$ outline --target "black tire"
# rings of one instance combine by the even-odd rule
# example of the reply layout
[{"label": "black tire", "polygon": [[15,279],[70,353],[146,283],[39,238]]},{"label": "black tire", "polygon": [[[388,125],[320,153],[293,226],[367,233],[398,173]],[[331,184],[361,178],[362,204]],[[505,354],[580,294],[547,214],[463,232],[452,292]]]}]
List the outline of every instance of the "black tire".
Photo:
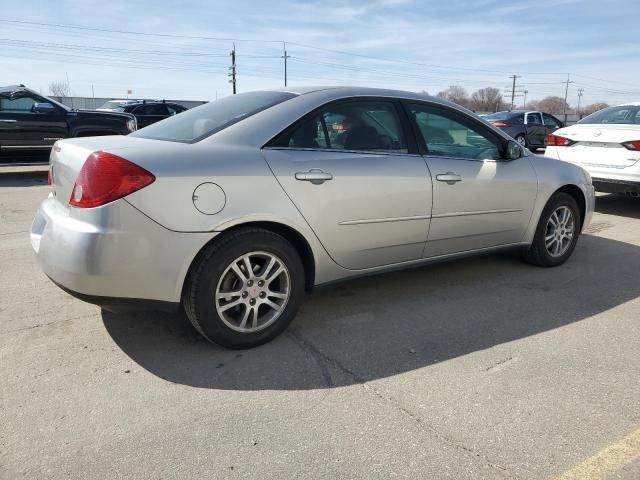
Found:
[{"label": "black tire", "polygon": [[[578,205],[574,198],[570,195],[562,192],[557,192],[550,198],[541,215],[537,226],[533,241],[529,248],[525,251],[523,256],[525,261],[532,264],[543,267],[553,267],[563,264],[572,254],[576,246],[581,229],[581,217]],[[562,255],[554,257],[547,249],[545,243],[545,238],[547,231],[547,225],[552,214],[559,208],[564,206],[569,208],[573,214],[574,222],[574,230],[573,237],[570,244],[567,249]]]},{"label": "black tire", "polygon": [[[183,298],[183,306],[188,318],[197,331],[208,340],[230,349],[242,349],[251,348],[268,342],[284,331],[294,318],[304,295],[305,274],[302,262],[296,249],[283,237],[270,231],[258,228],[242,228],[228,234],[223,234],[222,238],[208,246],[195,261],[185,282]],[[229,265],[236,259],[245,254],[258,251],[266,252],[277,256],[285,265],[289,274],[290,295],[283,310],[273,323],[261,330],[253,332],[240,332],[231,328],[222,320],[216,308],[215,292],[221,277]]]},{"label": "black tire", "polygon": [[517,142],[521,145],[528,148],[529,147],[527,139],[525,135],[524,134],[520,134],[515,137],[516,142]]}]

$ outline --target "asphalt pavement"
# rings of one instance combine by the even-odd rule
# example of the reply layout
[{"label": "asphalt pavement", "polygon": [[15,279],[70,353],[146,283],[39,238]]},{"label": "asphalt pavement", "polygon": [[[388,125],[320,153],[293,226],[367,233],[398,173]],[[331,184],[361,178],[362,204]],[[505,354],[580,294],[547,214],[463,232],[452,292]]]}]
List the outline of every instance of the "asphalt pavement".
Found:
[{"label": "asphalt pavement", "polygon": [[61,479],[189,479],[218,478],[409,479],[602,478],[638,480],[640,472],[640,199],[599,195],[594,219],[569,262],[559,268],[543,269],[523,264],[515,254],[491,255],[376,276],[319,289],[310,294],[288,332],[266,346],[241,352],[224,350],[201,339],[182,316],[150,312],[110,313],[70,297],[50,282],[37,267],[29,242],[29,225],[38,205],[47,196],[46,172],[0,173],[0,479]]}]

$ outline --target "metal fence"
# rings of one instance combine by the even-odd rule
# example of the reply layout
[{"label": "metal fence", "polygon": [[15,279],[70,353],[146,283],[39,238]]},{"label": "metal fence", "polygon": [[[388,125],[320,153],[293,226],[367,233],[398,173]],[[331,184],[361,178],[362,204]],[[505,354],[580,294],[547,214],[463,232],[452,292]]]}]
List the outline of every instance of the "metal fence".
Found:
[{"label": "metal fence", "polygon": [[[78,109],[87,109],[92,110],[101,107],[106,102],[114,99],[112,98],[75,97],[67,97],[51,96],[49,97],[71,108]],[[207,102],[203,101],[172,100],[166,99],[167,102],[175,103],[183,106],[187,108],[191,108]]]}]

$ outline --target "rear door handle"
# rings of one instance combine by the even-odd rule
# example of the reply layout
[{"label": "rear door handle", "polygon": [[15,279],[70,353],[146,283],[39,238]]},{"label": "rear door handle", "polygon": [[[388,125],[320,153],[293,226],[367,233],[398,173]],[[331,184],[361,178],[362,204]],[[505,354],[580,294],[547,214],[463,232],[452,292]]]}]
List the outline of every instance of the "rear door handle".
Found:
[{"label": "rear door handle", "polygon": [[316,185],[321,184],[325,182],[333,179],[332,173],[325,172],[319,169],[312,169],[307,172],[299,172],[295,173],[295,178],[300,181],[308,181]]},{"label": "rear door handle", "polygon": [[458,182],[462,181],[462,177],[459,175],[452,172],[448,172],[444,174],[439,174],[435,176],[438,181],[445,182],[450,185],[452,185]]}]

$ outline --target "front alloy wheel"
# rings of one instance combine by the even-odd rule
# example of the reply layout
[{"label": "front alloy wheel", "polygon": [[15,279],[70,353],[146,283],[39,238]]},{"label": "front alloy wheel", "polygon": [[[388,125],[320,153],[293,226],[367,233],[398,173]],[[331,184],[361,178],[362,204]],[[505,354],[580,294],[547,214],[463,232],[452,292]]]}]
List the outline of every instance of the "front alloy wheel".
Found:
[{"label": "front alloy wheel", "polygon": [[530,263],[545,267],[557,266],[565,262],[571,255],[576,245],[581,228],[581,221],[578,204],[572,196],[564,192],[558,192],[551,196],[540,217],[532,243],[524,253],[524,259]]},{"label": "front alloy wheel", "polygon": [[571,245],[573,239],[575,227],[575,222],[574,213],[566,206],[560,206],[551,215],[547,223],[545,234],[545,245],[550,255],[555,258],[561,257],[568,249]]}]

